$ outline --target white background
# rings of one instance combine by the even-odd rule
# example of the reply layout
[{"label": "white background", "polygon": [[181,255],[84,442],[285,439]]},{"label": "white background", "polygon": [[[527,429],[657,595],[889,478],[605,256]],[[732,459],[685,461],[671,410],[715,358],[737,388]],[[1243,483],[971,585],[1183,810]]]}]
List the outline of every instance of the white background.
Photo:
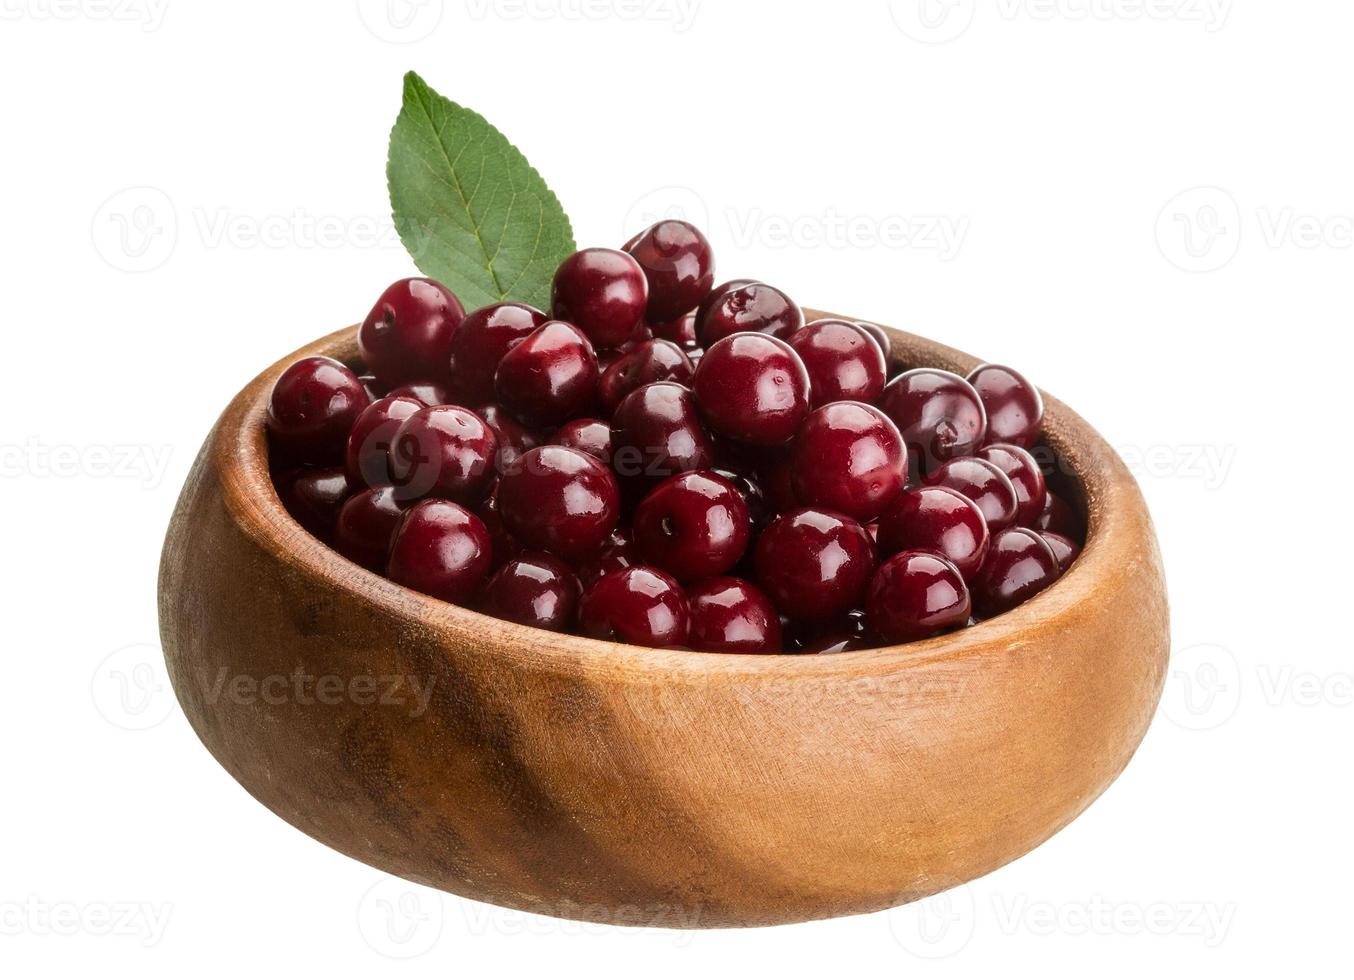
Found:
[{"label": "white background", "polygon": [[[5,670],[0,692],[0,969],[10,976],[647,976],[1080,976],[1329,974],[1347,968],[1354,868],[1349,779],[1354,690],[1348,634],[1351,465],[1348,457],[1354,142],[1349,120],[1354,4],[1248,0],[974,0],[822,3],[613,0],[236,3],[130,0],[0,0],[0,259],[7,365],[3,399]],[[572,216],[580,244],[617,244],[647,218],[675,209],[707,227],[723,278],[750,274],[784,286],[803,303],[915,329],[1024,370],[1094,423],[1134,463],[1158,525],[1171,591],[1175,655],[1161,712],[1126,774],[1070,828],[1016,863],[939,899],[900,911],[770,930],[689,933],[619,930],[521,915],[402,884],[313,842],[259,806],[208,757],[173,702],[156,647],[155,576],[162,535],[180,485],[214,417],[244,382],[288,350],[362,316],[386,282],[414,271],[389,229],[383,161],[407,68],[496,123],[546,176]]]}]

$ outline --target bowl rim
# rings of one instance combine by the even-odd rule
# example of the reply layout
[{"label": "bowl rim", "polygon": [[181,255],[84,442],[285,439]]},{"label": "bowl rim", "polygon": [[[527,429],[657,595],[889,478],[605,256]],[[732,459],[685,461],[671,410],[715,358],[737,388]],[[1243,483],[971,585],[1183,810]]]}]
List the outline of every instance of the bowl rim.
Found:
[{"label": "bowl rim", "polygon": [[[485,650],[510,650],[541,668],[574,672],[581,667],[642,675],[661,673],[669,677],[801,677],[874,676],[1026,644],[1032,631],[1069,627],[1079,608],[1124,574],[1124,552],[1136,548],[1141,526],[1135,515],[1147,516],[1137,484],[1117,454],[1093,428],[1067,406],[1044,391],[1044,439],[1065,463],[1079,492],[1087,528],[1084,549],[1072,567],[1050,587],[1009,612],[950,633],[902,644],[816,655],[789,653],[728,653],[664,649],[551,632],[506,621],[414,591],[350,561],[299,526],[282,505],[270,476],[264,424],[268,398],[275,380],[287,366],[302,357],[324,355],[352,365],[358,361],[355,324],[320,338],[274,362],[240,391],[221,416],[209,441],[225,508],[236,524],[258,547],[300,573],[319,578],[395,619],[420,621],[434,631],[444,630],[483,638]],[[965,374],[983,360],[919,335],[880,324],[893,342],[890,365],[907,364],[901,353],[924,353],[929,366]],[[849,317],[806,308],[806,320]]]}]

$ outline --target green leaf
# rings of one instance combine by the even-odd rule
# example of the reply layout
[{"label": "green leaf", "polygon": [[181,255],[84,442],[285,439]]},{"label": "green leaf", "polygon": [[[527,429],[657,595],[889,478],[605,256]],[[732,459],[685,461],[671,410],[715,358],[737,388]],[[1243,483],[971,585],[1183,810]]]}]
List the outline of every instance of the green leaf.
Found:
[{"label": "green leaf", "polygon": [[395,225],[418,270],[452,289],[468,309],[513,299],[548,311],[552,275],[562,260],[576,250],[571,225],[556,196],[522,154],[484,118],[436,93],[412,71],[404,79],[403,105],[390,137],[387,176]]}]

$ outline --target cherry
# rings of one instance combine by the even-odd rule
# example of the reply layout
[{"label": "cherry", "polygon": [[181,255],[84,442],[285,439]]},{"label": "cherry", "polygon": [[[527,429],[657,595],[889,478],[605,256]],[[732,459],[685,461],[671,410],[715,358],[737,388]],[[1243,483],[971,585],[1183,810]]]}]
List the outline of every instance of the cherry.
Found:
[{"label": "cherry", "polygon": [[500,406],[494,403],[487,403],[476,408],[475,412],[492,430],[498,441],[498,451],[496,467],[499,473],[527,451],[539,445],[540,441],[535,434],[520,424]]},{"label": "cherry", "polygon": [[716,286],[701,300],[694,312],[696,332],[699,336],[701,322],[710,310],[730,291],[754,284],[759,281],[754,279],[740,278],[727,281]]},{"label": "cherry", "polygon": [[872,403],[879,397],[885,384],[887,367],[882,350],[870,334],[858,324],[841,320],[821,319],[811,323],[795,333],[788,342],[800,357],[809,375],[814,408],[836,401],[850,400]]},{"label": "cherry", "polygon": [[612,348],[625,343],[642,319],[650,296],[644,268],[625,252],[604,248],[588,248],[574,253],[563,261],[556,272],[552,286],[552,315],[578,327],[598,349]]},{"label": "cherry", "polygon": [[484,524],[492,542],[492,568],[497,569],[519,555],[523,551],[522,547],[511,535],[504,524],[498,509],[497,488],[496,484],[478,507],[475,513]]},{"label": "cherry", "polygon": [[550,440],[550,444],[563,446],[581,451],[607,464],[611,462],[611,430],[608,423],[599,419],[589,418],[580,418],[566,423],[558,429]]},{"label": "cherry", "polygon": [[889,336],[882,327],[877,324],[867,321],[852,321],[854,325],[868,333],[876,342],[879,346],[887,364],[890,360],[892,343]]},{"label": "cherry", "polygon": [[670,341],[653,339],[641,342],[613,362],[600,377],[598,391],[602,406],[608,414],[612,414],[623,398],[632,391],[644,385],[660,381],[672,381],[685,385],[690,381],[693,371],[690,360],[677,344]]},{"label": "cherry", "polygon": [[841,401],[825,405],[808,416],[795,440],[790,473],[795,496],[806,505],[837,511],[864,523],[874,519],[903,490],[907,475],[907,451],[897,427],[881,410],[859,402]]},{"label": "cherry", "polygon": [[971,603],[970,593],[958,568],[943,557],[926,551],[907,550],[893,556],[881,564],[868,589],[865,608],[871,631],[883,642],[900,643],[930,636],[966,625],[970,617]]},{"label": "cherry", "polygon": [[393,283],[383,293],[358,329],[358,347],[366,366],[375,376],[388,385],[396,385],[442,375],[446,368],[453,338],[465,315],[464,307],[451,291],[436,281],[424,278],[407,278]]},{"label": "cherry", "polygon": [[799,306],[782,291],[765,283],[748,280],[735,280],[717,289],[714,299],[697,314],[696,334],[706,348],[732,334],[740,332],[765,333],[781,339],[788,339],[804,326],[804,316]]},{"label": "cherry", "polygon": [[975,457],[965,457],[947,462],[930,474],[926,481],[928,485],[949,487],[974,502],[982,512],[990,532],[994,533],[1013,524],[1016,517],[1018,501],[1014,487],[1004,473],[989,461]]},{"label": "cherry", "polygon": [[696,328],[696,314],[693,312],[665,322],[653,323],[649,325],[650,331],[653,338],[667,340],[677,344],[684,349],[692,348],[698,346]]},{"label": "cherry", "polygon": [[756,578],[782,612],[796,619],[823,623],[859,606],[875,564],[874,546],[868,534],[858,523],[847,516],[820,510],[804,508],[781,515],[762,532],[755,549]]},{"label": "cherry", "polygon": [[782,645],[782,631],[778,615],[770,599],[753,584],[743,579],[731,577],[717,577],[700,583],[687,590],[690,615],[690,644],[694,649],[712,652],[739,653],[780,653]]},{"label": "cherry", "polygon": [[647,316],[650,322],[661,322],[674,319],[694,309],[713,286],[713,256],[709,242],[696,227],[685,221],[663,219],[628,241],[624,249],[641,265],[648,284]]},{"label": "cherry", "polygon": [[493,429],[479,416],[463,407],[444,405],[422,408],[404,420],[394,434],[390,454],[391,468],[399,499],[408,501],[430,496],[445,498],[469,505],[477,504],[488,491],[494,477],[499,444]]},{"label": "cherry", "polygon": [[1016,492],[1017,508],[1015,523],[1021,526],[1032,526],[1042,511],[1047,492],[1044,475],[1032,455],[1026,450],[1013,444],[990,443],[977,453],[978,457],[991,462],[1006,474]]},{"label": "cherry", "polygon": [[890,555],[905,550],[925,550],[935,552],[954,564],[967,580],[977,573],[987,552],[990,536],[986,521],[978,506],[962,494],[947,487],[916,487],[900,495],[880,516],[877,543],[882,554]]},{"label": "cherry", "polygon": [[494,376],[499,363],[507,351],[544,324],[548,318],[545,313],[525,304],[505,302],[484,307],[467,315],[452,338],[449,373],[456,401],[468,404],[481,404],[494,399]]},{"label": "cherry", "polygon": [[505,526],[514,537],[529,548],[547,551],[570,560],[582,558],[596,552],[616,527],[620,508],[619,490],[614,476],[602,462],[580,451],[560,446],[547,445],[528,451],[503,473],[498,486],[497,505]]},{"label": "cherry", "polygon": [[899,428],[908,446],[914,473],[923,476],[950,459],[972,455],[982,444],[986,430],[986,413],[977,393],[967,381],[951,372],[928,368],[918,368],[899,375],[885,386],[878,403]]},{"label": "cherry", "polygon": [[280,478],[277,485],[279,497],[288,513],[304,528],[315,537],[327,542],[331,540],[341,507],[351,491],[342,467],[300,468]]},{"label": "cherry", "polygon": [[290,365],[279,377],[271,391],[266,414],[266,427],[275,445],[283,455],[296,462],[326,465],[342,461],[349,431],[360,413],[370,404],[370,397],[353,371],[332,358],[316,356],[301,359]]},{"label": "cherry", "polygon": [[572,624],[579,595],[579,586],[575,574],[559,560],[545,553],[531,552],[522,554],[507,563],[494,574],[485,588],[481,608],[483,612],[498,618],[537,628],[555,631],[567,631]]},{"label": "cherry", "polygon": [[647,562],[663,569],[684,582],[723,574],[737,564],[747,548],[750,536],[750,519],[745,501],[734,485],[712,471],[682,473],[663,482],[645,497],[636,510],[632,524],[635,543]]},{"label": "cherry", "polygon": [[759,530],[775,516],[759,478],[755,472],[746,472],[724,467],[715,467],[712,471],[733,485],[742,497],[747,510],[751,527],[754,531]]},{"label": "cherry", "polygon": [[388,395],[388,388],[376,379],[374,375],[368,374],[358,375],[358,379],[372,402]]},{"label": "cherry", "polygon": [[610,640],[656,647],[683,645],[688,641],[689,609],[686,597],[676,581],[660,570],[641,565],[637,565],[605,573],[584,591],[579,610],[579,624],[584,635],[603,640]]},{"label": "cherry", "polygon": [[1061,534],[1073,540],[1081,540],[1083,535],[1083,520],[1066,500],[1050,492],[1046,494],[1042,509],[1033,526],[1039,531],[1050,531]]},{"label": "cherry", "polygon": [[583,585],[589,586],[603,575],[609,572],[641,564],[642,560],[629,532],[618,527],[595,556],[577,565],[576,570]]},{"label": "cherry", "polygon": [[1043,415],[1042,398],[1038,390],[1020,373],[1003,365],[983,364],[971,371],[967,378],[977,392],[986,410],[988,425],[987,439],[991,442],[1013,444],[1027,449],[1038,439]]},{"label": "cherry", "polygon": [[809,411],[809,378],[802,361],[787,343],[765,334],[734,334],[719,341],[709,348],[696,369],[692,385],[702,416],[715,432],[733,439],[757,445],[781,445],[793,438]]},{"label": "cherry", "polygon": [[700,422],[693,393],[687,388],[674,382],[658,382],[637,389],[626,396],[617,408],[611,423],[612,464],[618,474],[631,478],[660,479],[682,472],[709,468],[715,457],[714,444]]},{"label": "cherry", "polygon": [[1050,531],[1039,531],[1038,533],[1050,547],[1053,552],[1058,563],[1060,573],[1065,573],[1080,554],[1081,546],[1075,541],[1061,534]]},{"label": "cherry", "polygon": [[597,392],[598,368],[595,352],[587,337],[577,328],[566,322],[555,320],[548,322],[510,349],[500,362],[495,375],[495,390],[498,402],[524,424],[535,428],[556,425],[582,413],[595,404]]},{"label": "cherry", "polygon": [[355,487],[366,486],[370,487],[391,486],[395,481],[390,458],[390,450],[395,434],[402,422],[426,406],[421,402],[408,396],[387,396],[372,403],[358,416],[349,433],[345,455],[345,470],[349,483]]},{"label": "cherry", "polygon": [[391,539],[404,513],[404,506],[397,498],[395,490],[387,485],[363,490],[348,498],[339,512],[334,532],[334,548],[344,557],[374,572],[383,573],[387,563]]},{"label": "cherry", "polygon": [[408,397],[416,400],[427,406],[439,405],[452,403],[452,399],[446,386],[438,382],[425,381],[402,384],[389,390],[388,395],[394,397]]},{"label": "cherry", "polygon": [[979,615],[985,619],[1009,610],[1029,599],[1053,583],[1060,575],[1058,559],[1049,545],[1037,532],[1024,528],[1009,528],[994,533],[987,557],[973,584],[974,604]]},{"label": "cherry", "polygon": [[394,534],[387,568],[390,579],[417,591],[452,603],[465,604],[478,593],[492,566],[492,548],[489,535],[482,521],[462,506],[445,500],[430,499],[421,501],[407,510]]}]

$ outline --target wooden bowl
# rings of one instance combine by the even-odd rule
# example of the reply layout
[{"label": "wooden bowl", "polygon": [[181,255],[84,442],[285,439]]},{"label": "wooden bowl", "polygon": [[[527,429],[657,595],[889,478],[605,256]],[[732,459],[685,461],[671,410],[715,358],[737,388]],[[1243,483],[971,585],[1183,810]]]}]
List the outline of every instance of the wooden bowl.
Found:
[{"label": "wooden bowl", "polygon": [[[410,880],[482,901],[545,914],[618,924],[712,927],[766,925],[878,910],[913,900],[992,871],[1043,842],[1087,807],[1124,768],[1149,724],[1162,687],[1168,647],[1167,606],[1154,530],[1136,484],[1114,451],[1072,410],[1046,395],[1045,438],[1075,473],[1064,488],[1089,518],[1089,539],[1080,560],[1054,586],[1013,611],[951,635],[889,648],[816,656],[762,656],[660,651],[544,632],[487,617],[405,589],[348,562],[302,530],[283,510],[268,476],[263,421],[270,386],[294,358],[319,353],[356,363],[355,329],[348,327],[267,368],[234,399],[211,432],[184,487],[165,541],[158,589],[162,640],[174,689],[190,722],[211,753],[258,800],[301,830],[349,856]],[[968,371],[976,358],[910,334],[892,330],[895,362]]]}]

